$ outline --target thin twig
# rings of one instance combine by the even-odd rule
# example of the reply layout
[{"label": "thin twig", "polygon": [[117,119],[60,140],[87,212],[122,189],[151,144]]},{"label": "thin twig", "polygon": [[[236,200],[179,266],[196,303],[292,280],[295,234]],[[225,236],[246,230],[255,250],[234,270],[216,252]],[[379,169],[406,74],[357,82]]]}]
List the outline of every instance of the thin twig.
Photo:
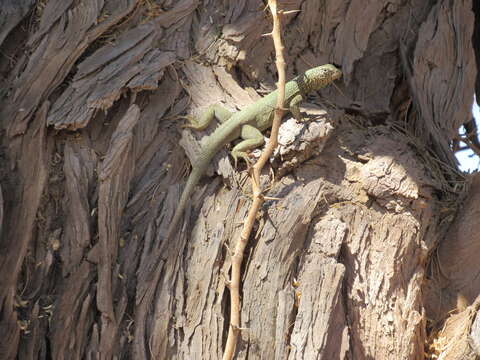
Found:
[{"label": "thin twig", "polygon": [[475,145],[470,139],[471,138],[465,137],[461,137],[460,140],[461,141],[465,143],[468,147],[473,152],[478,156],[480,156],[480,148]]},{"label": "thin twig", "polygon": [[269,0],[268,3],[273,19],[273,29],[271,34],[273,38],[276,55],[276,65],[278,73],[278,91],[277,102],[269,141],[259,160],[253,166],[251,175],[252,179],[253,201],[249,211],[239,240],[236,245],[232,260],[231,282],[229,286],[231,302],[230,323],[228,335],[223,360],[229,360],[233,358],[240,328],[240,289],[241,267],[246,246],[249,238],[258,212],[264,201],[264,199],[260,185],[260,177],[261,171],[276,147],[278,143],[278,133],[282,117],[284,113],[285,85],[285,63],[283,55],[283,47],[281,39],[281,30],[280,17],[277,10],[277,4],[276,0]]}]

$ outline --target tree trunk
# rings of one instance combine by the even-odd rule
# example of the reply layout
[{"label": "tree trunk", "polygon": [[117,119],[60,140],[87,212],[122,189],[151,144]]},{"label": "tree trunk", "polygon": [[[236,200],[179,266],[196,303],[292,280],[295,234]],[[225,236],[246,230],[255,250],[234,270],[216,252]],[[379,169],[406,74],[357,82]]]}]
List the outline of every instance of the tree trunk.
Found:
[{"label": "tree trunk", "polygon": [[[181,115],[195,115],[208,105],[219,103],[236,112],[276,88],[272,39],[261,35],[270,32],[271,20],[263,1],[137,0],[3,0],[0,4],[0,106],[2,137],[0,152],[0,326],[2,359],[221,359],[228,329],[230,253],[239,237],[250,202],[250,186],[244,163],[233,169],[227,149],[221,151],[193,195],[176,236],[168,242],[165,235],[189,170],[203,140],[215,127],[199,133],[181,127]],[[451,144],[461,126],[470,119],[477,69],[471,36],[480,32],[471,1],[294,0],[280,3],[285,10],[301,10],[284,16],[284,39],[288,78],[313,66],[332,62],[343,70],[343,79],[310,97],[304,105],[305,123],[285,118],[280,135],[281,145],[261,179],[267,195],[276,199],[265,202],[245,257],[242,282],[241,336],[235,352],[238,359],[422,359],[436,355],[448,359],[474,359],[480,340],[480,322],[474,322],[480,294],[478,251],[480,181],[458,171]]]}]

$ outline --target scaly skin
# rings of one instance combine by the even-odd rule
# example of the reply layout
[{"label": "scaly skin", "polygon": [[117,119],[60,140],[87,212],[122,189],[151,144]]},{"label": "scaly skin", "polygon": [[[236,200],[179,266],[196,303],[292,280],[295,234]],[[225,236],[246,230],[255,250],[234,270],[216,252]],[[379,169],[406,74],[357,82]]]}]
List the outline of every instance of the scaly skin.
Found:
[{"label": "scaly skin", "polygon": [[[246,150],[259,146],[263,141],[263,137],[257,133],[271,127],[277,99],[277,90],[227,118],[223,119],[223,123],[209,137],[196,160],[192,165],[192,170],[181,196],[178,206],[168,229],[167,238],[171,238],[183,214],[185,208],[193,193],[195,187],[205,173],[213,157],[226,144],[240,137],[246,139],[232,149],[232,155],[236,161],[238,156],[246,158]],[[284,107],[290,111],[296,119],[300,117],[298,106],[301,101],[305,99],[307,94],[325,87],[343,75],[334,65],[327,64],[310,69],[285,84],[285,100]],[[201,125],[189,126],[201,130],[213,118],[215,112],[212,108],[209,113],[207,121]]]}]

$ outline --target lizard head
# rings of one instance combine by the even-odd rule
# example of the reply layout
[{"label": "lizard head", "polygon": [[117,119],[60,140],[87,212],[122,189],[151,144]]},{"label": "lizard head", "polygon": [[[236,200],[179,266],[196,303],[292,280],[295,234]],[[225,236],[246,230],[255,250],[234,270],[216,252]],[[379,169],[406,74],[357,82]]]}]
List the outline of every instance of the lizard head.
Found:
[{"label": "lizard head", "polygon": [[331,64],[326,64],[321,66],[315,67],[308,70],[304,73],[302,77],[302,81],[307,87],[310,91],[319,89],[324,87],[328,85],[335,80],[339,79],[342,75],[342,72],[338,68]]}]

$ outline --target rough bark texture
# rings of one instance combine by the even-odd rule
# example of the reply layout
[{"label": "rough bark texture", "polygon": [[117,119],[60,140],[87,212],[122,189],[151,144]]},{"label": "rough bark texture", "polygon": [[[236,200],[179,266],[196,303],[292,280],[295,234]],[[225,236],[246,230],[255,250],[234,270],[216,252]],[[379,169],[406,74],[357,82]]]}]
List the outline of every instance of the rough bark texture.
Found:
[{"label": "rough bark texture", "polygon": [[[219,101],[232,110],[241,109],[275,87],[272,39],[261,36],[272,27],[262,1],[164,0],[86,0],[0,1],[0,112],[2,139],[0,150],[0,326],[2,359],[220,359],[228,327],[228,292],[229,250],[237,240],[249,203],[246,172],[232,169],[226,149],[217,156],[205,181],[197,189],[175,242],[165,242],[165,233],[176,206],[190,161],[194,161],[202,138],[214,129],[198,134],[180,128],[179,114],[197,114],[203,107]],[[464,310],[461,332],[450,331],[460,349],[476,343],[480,326],[472,321],[479,305],[478,261],[472,254],[477,253],[479,178],[474,179],[467,201],[457,214],[457,209],[468,188],[468,182],[457,170],[450,144],[460,126],[470,119],[477,70],[471,41],[475,24],[471,1],[295,0],[281,2],[285,8],[302,10],[286,17],[284,34],[288,78],[312,66],[333,62],[345,72],[342,81],[312,96],[305,109],[309,122],[303,123],[285,119],[280,139],[281,145],[262,181],[275,199],[265,203],[244,264],[241,340],[237,347],[237,359],[423,359],[427,343],[452,309]],[[446,359],[455,357],[437,344],[436,350]],[[459,295],[467,300],[463,309],[457,306]]]}]

